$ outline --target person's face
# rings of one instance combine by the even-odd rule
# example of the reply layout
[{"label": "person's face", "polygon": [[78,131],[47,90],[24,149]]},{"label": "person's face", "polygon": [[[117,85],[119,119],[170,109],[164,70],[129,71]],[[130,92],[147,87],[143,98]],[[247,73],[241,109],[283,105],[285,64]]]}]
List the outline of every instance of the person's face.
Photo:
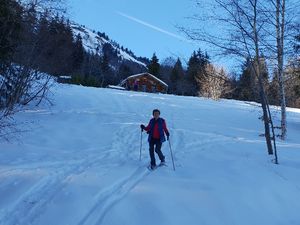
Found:
[{"label": "person's face", "polygon": [[160,115],[160,113],[158,112],[154,112],[153,116],[154,116],[155,119],[158,119]]}]

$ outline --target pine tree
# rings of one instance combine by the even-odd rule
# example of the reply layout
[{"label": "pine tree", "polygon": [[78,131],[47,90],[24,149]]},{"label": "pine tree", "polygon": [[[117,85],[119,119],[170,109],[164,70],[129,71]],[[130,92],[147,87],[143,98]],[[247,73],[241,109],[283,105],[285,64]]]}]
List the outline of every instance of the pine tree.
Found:
[{"label": "pine tree", "polygon": [[186,79],[187,86],[185,92],[186,95],[196,95],[197,89],[197,83],[195,78],[196,78],[199,68],[199,60],[195,51],[194,51],[188,62],[187,74]]},{"label": "pine tree", "polygon": [[132,71],[129,66],[126,65],[126,63],[122,63],[119,68],[118,72],[118,76],[120,81],[126,78],[131,75],[132,75],[133,72]]},{"label": "pine tree", "polygon": [[34,5],[29,5],[29,8],[25,10],[24,11],[22,15],[21,31],[20,35],[20,39],[17,45],[16,51],[14,55],[14,62],[32,67],[33,58],[35,58],[34,56],[29,53],[32,53],[35,48],[36,40],[36,32],[35,32],[38,19],[37,18],[37,13],[36,9]]},{"label": "pine tree", "polygon": [[41,71],[48,72],[46,68],[48,67],[47,52],[48,46],[52,44],[48,41],[51,41],[49,37],[50,37],[49,28],[48,13],[46,12],[41,15],[41,16],[36,27],[36,47],[34,53],[36,57],[35,65],[34,66]]},{"label": "pine tree", "polygon": [[23,9],[22,8],[15,0],[0,0],[0,36],[1,34],[0,43],[0,60],[3,64],[3,61],[10,60],[9,58],[12,57],[13,53],[15,50],[17,44],[20,37],[21,29],[21,25],[22,19],[21,17]]},{"label": "pine tree", "polygon": [[277,73],[275,70],[273,78],[268,87],[267,93],[268,95],[269,103],[273,105],[280,105],[279,87],[278,78],[278,77]]},{"label": "pine tree", "polygon": [[160,75],[159,77],[160,67],[159,60],[156,55],[155,52],[152,57],[149,65],[148,66],[148,72],[158,77],[159,79]]},{"label": "pine tree", "polygon": [[177,94],[183,93],[182,92],[183,87],[184,71],[182,65],[182,64],[179,58],[178,58],[172,70],[170,78],[171,83],[171,87],[170,88],[172,93]]},{"label": "pine tree", "polygon": [[[252,65],[251,59],[247,59],[243,66],[242,67],[242,73],[239,80],[238,85],[239,98],[240,100],[261,102],[259,101],[261,101],[259,93],[259,88],[258,79],[256,75],[255,74],[254,69]],[[267,90],[268,86],[269,75],[265,59],[262,55],[259,61],[261,74],[263,85]]]},{"label": "pine tree", "polygon": [[238,86],[238,95],[240,100],[251,101],[255,101],[255,88],[256,84],[255,79],[256,79],[254,74],[252,72],[250,59],[246,59],[248,60],[243,64],[242,69],[242,73],[239,79]]},{"label": "pine tree", "polygon": [[107,53],[104,53],[102,58],[101,59],[101,71],[104,73],[108,73],[110,69],[109,64],[109,59]]},{"label": "pine tree", "polygon": [[84,54],[84,50],[82,41],[82,37],[78,34],[75,41],[72,54],[73,66],[72,70],[74,71],[78,71],[81,67],[83,62]]},{"label": "pine tree", "polygon": [[201,91],[201,84],[204,78],[205,74],[206,66],[210,63],[208,54],[206,52],[204,55],[200,49],[198,51],[194,51],[188,62],[187,74],[186,78],[189,85],[187,86],[189,86],[187,94],[190,95],[197,95],[202,92]]},{"label": "pine tree", "polygon": [[72,56],[74,47],[74,43],[72,29],[69,22],[64,20],[64,18],[60,18],[57,16],[49,22],[48,34],[47,39],[48,39],[47,44],[44,45],[45,50],[44,55],[46,63],[45,66],[45,71],[53,75],[62,75],[71,74],[73,70],[73,61]]}]

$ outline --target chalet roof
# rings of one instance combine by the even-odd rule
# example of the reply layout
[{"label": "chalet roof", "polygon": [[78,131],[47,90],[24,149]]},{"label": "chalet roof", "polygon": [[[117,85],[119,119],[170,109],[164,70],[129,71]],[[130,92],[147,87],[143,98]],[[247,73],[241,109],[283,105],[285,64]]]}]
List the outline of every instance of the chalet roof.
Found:
[{"label": "chalet roof", "polygon": [[133,75],[132,75],[128,77],[121,82],[121,86],[123,84],[129,79],[145,75],[149,76],[156,80],[165,86],[168,87],[168,85],[166,83],[159,79],[155,76],[147,72],[142,73]]},{"label": "chalet roof", "polygon": [[72,79],[72,77],[70,76],[59,76],[59,78],[64,79]]},{"label": "chalet roof", "polygon": [[120,90],[124,90],[126,89],[120,86],[110,85],[108,85],[107,88],[116,89]]}]

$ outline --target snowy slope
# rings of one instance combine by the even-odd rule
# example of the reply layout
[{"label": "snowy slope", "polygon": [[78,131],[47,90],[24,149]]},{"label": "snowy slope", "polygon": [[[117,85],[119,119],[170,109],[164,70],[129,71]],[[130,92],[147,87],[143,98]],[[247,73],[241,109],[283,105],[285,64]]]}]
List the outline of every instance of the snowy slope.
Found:
[{"label": "snowy slope", "polygon": [[139,61],[130,55],[126,52],[119,48],[113,43],[111,41],[104,38],[95,33],[91,30],[83,26],[74,23],[71,25],[75,36],[77,36],[79,33],[83,40],[83,45],[86,51],[96,54],[102,55],[102,47],[105,43],[109,43],[114,49],[118,51],[118,56],[122,58],[120,59],[131,61],[138,64],[143,66],[146,67],[145,63]]},{"label": "snowy slope", "polygon": [[[259,108],[243,102],[224,100],[218,102],[199,98],[152,94],[64,85],[56,85],[53,91],[54,107],[43,106],[29,109],[17,114],[16,122],[27,122],[23,128],[30,131],[23,133],[19,140],[12,139],[11,143],[0,143],[0,225],[28,224],[39,225],[72,225],[76,224],[131,225],[180,225],[184,224],[219,225],[239,225],[268,224],[285,225],[300,224],[300,142],[299,138],[300,124],[300,111],[292,110],[288,113],[289,137],[287,141],[279,143],[279,159],[281,164],[277,166],[270,162],[271,158],[267,154],[263,138],[259,136],[263,128],[261,121],[257,119],[260,115]],[[175,158],[176,172],[172,170],[170,154],[167,143],[163,144],[163,151],[166,156],[168,167],[162,167],[151,173],[145,168],[149,160],[147,146],[147,136],[143,133],[142,161],[139,161],[140,132],[139,125],[148,122],[153,108],[160,108],[171,133],[171,141]]]}]

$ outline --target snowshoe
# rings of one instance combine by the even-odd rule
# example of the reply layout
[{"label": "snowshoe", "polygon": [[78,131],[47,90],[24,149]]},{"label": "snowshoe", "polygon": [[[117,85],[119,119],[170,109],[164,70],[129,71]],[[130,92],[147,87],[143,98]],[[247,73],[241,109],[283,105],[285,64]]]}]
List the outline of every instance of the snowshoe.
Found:
[{"label": "snowshoe", "polygon": [[159,165],[159,167],[166,166],[167,166],[166,162],[161,162]]},{"label": "snowshoe", "polygon": [[147,168],[152,171],[156,169],[158,167],[155,165],[149,165]]}]

